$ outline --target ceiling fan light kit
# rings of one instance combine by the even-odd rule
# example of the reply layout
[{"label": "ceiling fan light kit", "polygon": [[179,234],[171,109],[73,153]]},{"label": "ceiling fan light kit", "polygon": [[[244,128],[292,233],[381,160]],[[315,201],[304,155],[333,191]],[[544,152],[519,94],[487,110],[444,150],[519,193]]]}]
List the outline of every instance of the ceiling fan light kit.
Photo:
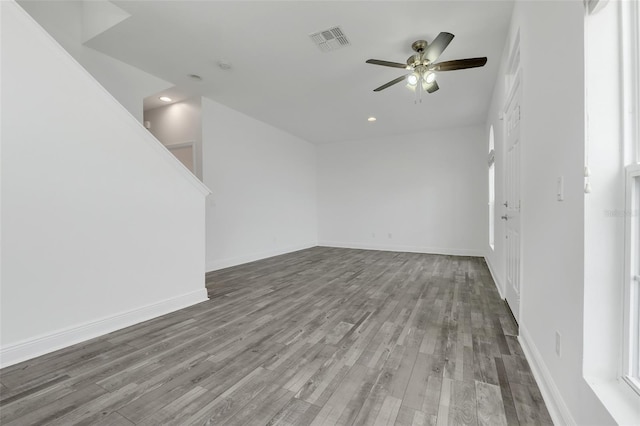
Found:
[{"label": "ceiling fan light kit", "polygon": [[445,32],[441,32],[430,45],[426,40],[418,40],[412,43],[411,47],[416,53],[408,58],[405,64],[395,62],[373,59],[366,60],[366,63],[396,68],[401,68],[411,72],[382,85],[373,91],[377,92],[381,91],[406,79],[408,87],[416,92],[416,102],[422,102],[420,94],[423,91],[430,93],[437,91],[439,87],[436,81],[436,72],[457,70],[484,66],[487,61],[487,57],[482,57],[454,60],[437,63],[435,62],[453,39],[455,35]]}]

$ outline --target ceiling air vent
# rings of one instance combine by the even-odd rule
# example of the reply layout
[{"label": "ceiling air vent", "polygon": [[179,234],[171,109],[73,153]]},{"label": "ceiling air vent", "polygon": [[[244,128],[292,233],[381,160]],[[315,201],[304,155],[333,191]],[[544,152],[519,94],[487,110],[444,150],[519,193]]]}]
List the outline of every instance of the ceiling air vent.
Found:
[{"label": "ceiling air vent", "polygon": [[326,30],[315,33],[309,35],[313,42],[324,52],[332,51],[350,45],[350,43],[340,27],[338,26]]}]

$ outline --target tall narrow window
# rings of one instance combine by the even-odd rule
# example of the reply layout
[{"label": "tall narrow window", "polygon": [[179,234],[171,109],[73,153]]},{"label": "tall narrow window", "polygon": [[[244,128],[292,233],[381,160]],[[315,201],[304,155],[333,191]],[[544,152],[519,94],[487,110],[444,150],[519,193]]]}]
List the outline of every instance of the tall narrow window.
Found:
[{"label": "tall narrow window", "polygon": [[493,127],[491,125],[489,135],[489,143],[488,166],[488,199],[489,213],[488,211],[489,219],[489,244],[492,250],[495,246],[495,161],[494,138],[494,132]]},{"label": "tall narrow window", "polygon": [[625,51],[624,78],[624,102],[627,113],[624,118],[626,154],[626,204],[624,212],[625,220],[625,304],[624,308],[625,314],[625,359],[623,367],[623,377],[639,395],[640,393],[640,113],[637,108],[640,97],[640,6],[635,2],[626,2],[622,5],[623,26],[623,47]]}]

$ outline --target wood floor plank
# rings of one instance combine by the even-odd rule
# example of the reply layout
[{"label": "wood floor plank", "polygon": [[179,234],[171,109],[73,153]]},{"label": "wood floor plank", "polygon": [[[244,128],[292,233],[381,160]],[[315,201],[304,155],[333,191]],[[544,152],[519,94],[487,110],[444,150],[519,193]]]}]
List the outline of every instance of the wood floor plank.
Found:
[{"label": "wood floor plank", "polygon": [[314,426],[331,425],[336,425],[342,413],[357,390],[357,388],[361,381],[366,376],[367,368],[359,365],[354,365],[338,387],[329,399],[324,405],[316,417],[311,424]]},{"label": "wood floor plank", "polygon": [[476,381],[475,384],[476,392],[478,424],[482,426],[508,426],[501,394],[500,387],[490,384]]},{"label": "wood floor plank", "polygon": [[431,370],[431,362],[429,356],[418,352],[403,398],[403,406],[416,410],[421,410],[423,402],[426,397],[427,388],[429,375]]},{"label": "wood floor plank", "polygon": [[6,423],[2,423],[6,426],[17,426],[29,424],[48,424],[83,405],[92,401],[108,393],[97,385],[92,385],[86,388],[79,389],[45,405],[43,405],[31,411],[26,412],[23,416]]},{"label": "wood floor plank", "polygon": [[452,393],[453,381],[447,378],[443,378],[442,383],[437,416],[437,426],[444,426],[449,424],[449,414],[451,406]]},{"label": "wood floor plank", "polygon": [[92,426],[130,426],[135,424],[130,421],[120,414],[116,412],[112,412],[100,420],[92,424]]},{"label": "wood floor plank", "polygon": [[505,413],[507,423],[510,425],[517,425],[519,422],[512,394],[502,358],[495,358],[495,362],[500,385],[501,397]]},{"label": "wood floor plank", "polygon": [[160,424],[291,425],[302,426],[312,424],[345,425],[552,424],[549,414],[517,338],[517,326],[498,293],[483,258],[316,247],[205,274],[209,301],[0,370],[0,423],[10,425],[40,424],[155,425]]},{"label": "wood floor plank", "polygon": [[477,408],[475,387],[475,383],[471,382],[466,382],[454,380],[452,388],[451,397],[450,409],[448,417],[450,425],[477,425]]},{"label": "wood floor plank", "polygon": [[[317,411],[313,409],[313,405],[305,401],[295,398],[289,398],[287,404],[278,411],[266,424],[270,426],[272,425],[293,426],[299,424],[304,417],[314,413],[317,415]],[[267,414],[263,419],[269,417]],[[308,424],[308,420],[303,424]],[[263,420],[260,424],[264,424]]]},{"label": "wood floor plank", "polygon": [[78,390],[78,388],[65,383],[61,383],[44,389],[27,397],[20,398],[9,401],[3,402],[0,411],[0,424],[7,424],[14,420],[22,417],[31,412],[53,403]]},{"label": "wood floor plank", "polygon": [[400,410],[399,408],[398,414],[395,421],[395,426],[412,426],[414,422],[415,410],[410,408],[405,405],[401,405]]},{"label": "wood floor plank", "polygon": [[438,414],[440,405],[440,401],[442,389],[442,378],[437,376],[429,376],[427,380],[427,387],[425,391],[425,396],[422,403],[421,411],[424,412],[427,417],[431,417],[436,418]]},{"label": "wood floor plank", "polygon": [[395,424],[401,405],[402,400],[389,395],[385,399],[376,419],[374,426],[390,426]]}]

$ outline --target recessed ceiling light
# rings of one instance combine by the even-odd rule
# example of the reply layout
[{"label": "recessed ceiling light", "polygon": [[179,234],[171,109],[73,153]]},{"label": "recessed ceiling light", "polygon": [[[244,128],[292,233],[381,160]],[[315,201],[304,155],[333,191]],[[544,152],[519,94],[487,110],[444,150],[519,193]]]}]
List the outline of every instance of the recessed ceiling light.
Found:
[{"label": "recessed ceiling light", "polygon": [[376,117],[371,116],[371,118],[370,116],[367,120],[370,122],[375,122],[377,120]]},{"label": "recessed ceiling light", "polygon": [[163,101],[164,102],[171,102],[172,100],[172,99],[166,96],[162,96],[158,98],[160,99],[159,100]]}]

